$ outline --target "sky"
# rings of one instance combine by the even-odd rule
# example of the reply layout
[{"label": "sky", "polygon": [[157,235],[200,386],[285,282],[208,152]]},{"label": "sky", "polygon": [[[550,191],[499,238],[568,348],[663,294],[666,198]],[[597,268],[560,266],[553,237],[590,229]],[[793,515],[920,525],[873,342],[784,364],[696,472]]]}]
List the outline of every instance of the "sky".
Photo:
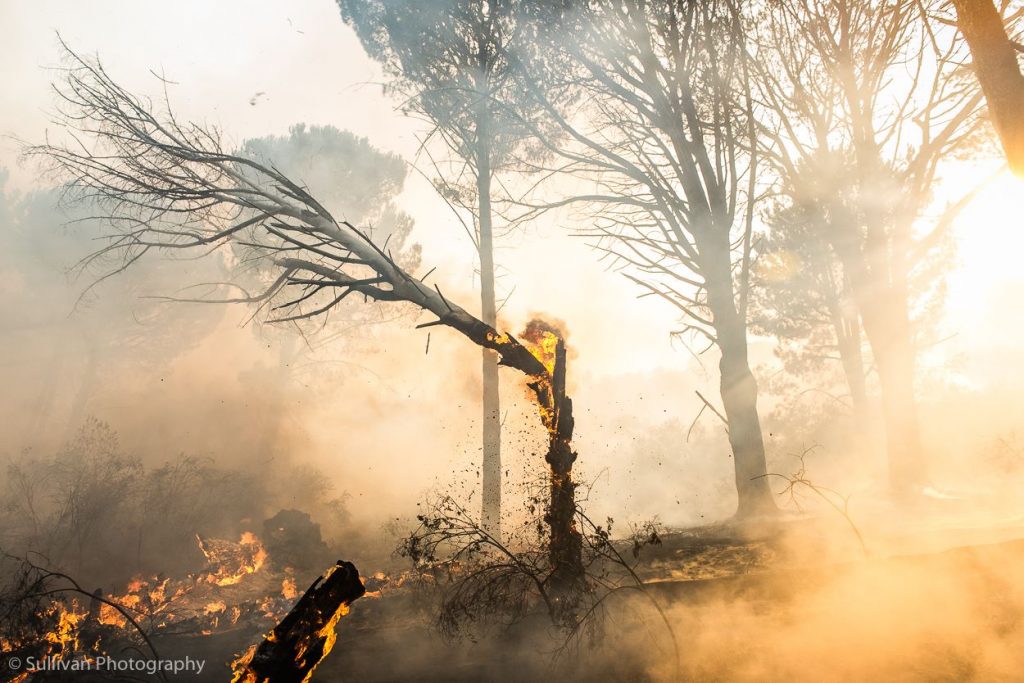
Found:
[{"label": "sky", "polygon": [[[219,126],[228,141],[283,134],[295,123],[330,125],[368,137],[373,145],[413,161],[423,126],[402,115],[383,91],[381,70],[366,55],[331,0],[276,2],[187,0],[175,3],[53,0],[0,0],[0,58],[5,74],[0,103],[0,164],[11,172],[10,189],[24,192],[40,186],[36,170],[18,160],[19,140],[37,143],[46,137],[55,101],[50,86],[63,60],[57,34],[76,52],[98,55],[114,78],[131,91],[159,98],[161,90],[153,71],[172,83],[168,92],[178,116]],[[635,287],[601,263],[583,240],[570,234],[570,216],[555,213],[500,241],[497,256],[503,275],[498,288],[511,295],[500,315],[514,333],[537,312],[565,321],[574,353],[571,381],[577,389],[579,450],[591,449],[594,477],[622,458],[637,436],[625,434],[631,424],[662,425],[684,432],[700,406],[694,389],[713,396],[717,382],[713,357],[697,362],[669,336],[678,321],[670,308],[654,299],[638,299]],[[425,335],[406,323],[392,324],[380,346],[361,355],[343,390],[329,391],[295,415],[293,427],[311,452],[359,495],[372,491],[394,500],[409,501],[454,467],[472,460],[477,427],[473,394],[479,351],[453,334],[434,329],[430,356],[424,356]],[[960,253],[949,279],[949,312],[942,324],[944,340],[924,358],[930,372],[956,373],[959,382],[978,388],[1006,378],[996,356],[1014,351],[1002,330],[1024,326],[1020,302],[1024,282],[1018,259],[1024,244],[1020,209],[1021,181],[1001,176],[953,226]],[[422,244],[424,269],[437,266],[437,280],[448,294],[474,311],[473,251],[453,218],[427,182],[412,172],[399,203],[417,222],[411,239]],[[246,311],[227,312],[214,333],[183,358],[169,378],[183,392],[239,384],[252,367],[275,362],[281,338],[244,328]],[[182,407],[180,411],[139,411],[135,426],[123,425],[129,444],[156,433],[170,444],[196,435],[174,422],[197,417]],[[90,409],[116,422],[162,378],[139,374],[110,386],[134,388],[121,396],[109,388],[90,399]],[[976,165],[955,168],[938,194],[953,201],[982,174]],[[720,447],[692,455],[726,481],[731,468]],[[437,451],[407,467],[401,450],[434,439]],[[333,422],[349,405],[360,406],[348,419],[364,428],[341,436]],[[771,362],[771,342],[754,340],[754,362]],[[32,412],[21,399],[8,394],[5,405]],[[672,476],[687,477],[686,456],[677,462]],[[77,360],[71,359],[68,384],[87,381],[76,377]],[[59,421],[68,409],[55,409],[44,420]],[[505,387],[511,402],[521,397],[520,387]],[[403,466],[405,478],[396,484],[390,471]],[[430,412],[440,399],[449,405],[435,415]],[[330,348],[316,362],[332,363]],[[298,390],[317,380],[298,379]],[[338,448],[347,455],[329,457]]]},{"label": "sky", "polygon": [[[365,55],[353,32],[342,22],[336,5],[329,0],[301,0],[297,2],[182,2],[168,12],[167,6],[145,3],[3,2],[0,16],[9,33],[0,49],[8,76],[0,101],[4,134],[30,142],[44,138],[55,104],[49,85],[62,61],[57,34],[76,52],[98,54],[107,68],[128,90],[160,97],[159,84],[150,72],[156,72],[175,83],[169,94],[179,117],[216,124],[230,141],[286,132],[295,123],[330,125],[368,137],[373,145],[413,160],[424,126],[396,111],[396,102],[383,94],[381,69]],[[666,309],[655,302],[638,304],[630,289],[598,263],[585,244],[544,220],[521,237],[514,235],[499,246],[498,259],[515,294],[505,311],[516,318],[545,307],[536,302],[547,300],[553,311],[586,310],[593,326],[602,366],[615,371],[619,362],[628,367],[671,360],[676,355],[667,342]],[[472,251],[449,212],[421,177],[411,173],[402,203],[420,227],[414,237],[423,243],[426,262],[448,277],[465,279],[472,270]],[[599,341],[625,326],[641,335],[660,327],[665,345],[639,359],[615,341]],[[25,190],[36,181],[35,169],[17,165],[18,141],[5,138],[0,163],[12,170],[12,185]],[[572,278],[565,287],[550,286],[559,269]],[[568,252],[573,266],[558,268]],[[547,249],[532,248],[536,241],[543,241]]]}]

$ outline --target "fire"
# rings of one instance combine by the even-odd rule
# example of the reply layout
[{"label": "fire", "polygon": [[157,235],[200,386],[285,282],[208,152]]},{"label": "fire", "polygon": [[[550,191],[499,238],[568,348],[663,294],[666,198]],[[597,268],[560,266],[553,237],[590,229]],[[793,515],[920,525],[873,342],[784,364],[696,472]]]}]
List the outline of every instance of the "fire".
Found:
[{"label": "fire", "polygon": [[60,652],[77,649],[79,643],[78,638],[79,623],[85,618],[86,614],[80,610],[77,601],[71,599],[70,608],[66,608],[58,602],[50,607],[50,613],[58,615],[56,628],[45,635],[46,641],[58,647]]},{"label": "fire", "polygon": [[[257,645],[253,644],[246,649],[243,653],[232,662],[233,676],[230,683],[256,683],[256,674],[248,666],[252,660],[257,650]],[[272,633],[266,637],[271,637]]]},{"label": "fire", "polygon": [[207,603],[205,607],[205,614],[212,614],[225,612],[227,609],[226,603],[222,600],[218,600]]},{"label": "fire", "polygon": [[[342,603],[329,622],[318,632],[318,636],[325,638],[321,662],[329,655],[335,645],[337,638],[336,627],[341,618],[349,613],[350,609],[348,604]],[[310,679],[316,667],[315,666],[309,672],[303,680],[303,683],[307,683]]]},{"label": "fire", "polygon": [[[551,439],[560,438],[560,432],[565,425],[560,425],[560,412],[565,406],[565,367],[558,368],[560,362],[564,367],[565,359],[564,332],[557,326],[543,320],[535,318],[529,322],[522,335],[525,347],[545,368],[546,374],[527,384],[534,395],[542,421]],[[571,406],[569,419],[571,424]]]},{"label": "fire", "polygon": [[41,628],[38,636],[8,640],[0,639],[3,652],[20,650],[38,657],[61,660],[71,657],[93,657],[106,653],[108,649],[142,646],[135,622],[152,634],[168,628],[188,628],[202,634],[210,634],[221,628],[238,623],[243,618],[276,622],[281,618],[298,592],[290,574],[283,579],[281,595],[259,582],[253,582],[250,591],[260,591],[260,596],[240,600],[227,597],[238,593],[220,593],[228,587],[236,586],[265,566],[269,555],[260,540],[253,533],[243,533],[237,542],[219,539],[195,537],[208,565],[202,572],[179,579],[161,576],[145,577],[137,574],[126,585],[123,593],[104,594],[99,590],[93,598],[77,599],[57,593],[36,615]]},{"label": "fire", "polygon": [[[196,536],[197,544],[208,564],[202,571],[179,578],[133,576],[122,593],[97,591],[93,597],[76,598],[56,595],[36,616],[42,626],[37,635],[13,642],[1,641],[3,651],[17,651],[48,659],[91,658],[128,648],[146,653],[147,647],[138,629],[145,629],[145,636],[184,632],[209,635],[234,627],[266,632],[268,624],[281,624],[289,611],[303,606],[308,631],[270,631],[263,642],[275,648],[288,639],[291,659],[305,680],[336,643],[334,629],[348,610],[348,602],[365,594],[365,588],[353,566],[340,564],[325,573],[318,584],[321,589],[328,583],[329,608],[322,608],[316,593],[310,598],[297,587],[294,571],[285,567],[275,576],[253,576],[267,565],[268,554],[260,540],[250,532],[233,541]],[[257,680],[249,665],[257,649],[251,648],[234,662],[234,682],[253,683]],[[338,589],[346,591],[346,603],[336,607],[330,596]]]},{"label": "fire", "polygon": [[[315,662],[303,679],[302,683],[308,683],[317,665],[330,654],[337,640],[336,627],[341,618],[350,612],[348,603],[341,603],[338,608],[324,626],[312,637],[307,637],[296,653],[296,662],[304,663],[305,657],[310,646],[320,638],[325,639],[319,661]],[[339,568],[335,566],[328,569],[322,577],[325,582]]]},{"label": "fire", "polygon": [[531,353],[536,358],[543,364],[549,374],[554,372],[556,352],[559,341],[565,337],[559,329],[549,323],[539,319],[533,319],[528,324],[522,335],[526,347]]},{"label": "fire", "polygon": [[332,650],[337,638],[335,629],[340,619],[349,613],[349,604],[365,594],[365,586],[354,565],[340,561],[311,586],[292,607],[290,612],[268,633],[260,644],[249,648],[234,661],[232,683],[267,683],[281,675],[282,679],[309,681],[315,669]]},{"label": "fire", "polygon": [[269,555],[257,537],[250,532],[244,532],[237,544],[217,539],[202,539],[197,533],[196,537],[200,550],[214,569],[206,576],[206,580],[219,586],[229,586],[237,584],[247,576],[255,573],[261,569]]},{"label": "fire", "polygon": [[492,342],[498,345],[502,345],[510,343],[511,339],[507,333],[498,334],[492,331],[488,331],[487,335],[487,339]]},{"label": "fire", "polygon": [[105,603],[100,606],[98,619],[101,624],[121,628],[127,626],[127,620],[121,612],[111,605]]}]

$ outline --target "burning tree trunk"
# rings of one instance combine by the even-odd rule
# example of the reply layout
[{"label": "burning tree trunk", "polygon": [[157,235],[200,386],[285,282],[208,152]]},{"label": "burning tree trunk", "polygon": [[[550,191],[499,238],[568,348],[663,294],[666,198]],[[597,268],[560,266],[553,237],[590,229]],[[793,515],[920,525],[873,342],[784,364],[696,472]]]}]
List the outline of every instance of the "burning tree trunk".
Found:
[{"label": "burning tree trunk", "polygon": [[335,628],[341,617],[348,613],[350,604],[366,592],[357,570],[351,563],[340,561],[313,583],[292,609],[258,646],[254,646],[234,663],[232,683],[301,683],[309,679],[317,665],[331,652],[336,640]]},{"label": "burning tree trunk", "polygon": [[548,431],[548,449],[546,460],[550,468],[550,501],[545,518],[550,530],[549,560],[551,565],[550,583],[556,599],[579,592],[583,576],[582,553],[582,537],[576,526],[575,484],[572,478],[572,468],[577,456],[571,445],[574,426],[571,398],[566,395],[566,349],[564,339],[552,328],[539,321],[532,321],[524,337],[534,344],[536,354],[550,371],[550,382],[537,381],[530,385],[537,395],[543,421]]}]

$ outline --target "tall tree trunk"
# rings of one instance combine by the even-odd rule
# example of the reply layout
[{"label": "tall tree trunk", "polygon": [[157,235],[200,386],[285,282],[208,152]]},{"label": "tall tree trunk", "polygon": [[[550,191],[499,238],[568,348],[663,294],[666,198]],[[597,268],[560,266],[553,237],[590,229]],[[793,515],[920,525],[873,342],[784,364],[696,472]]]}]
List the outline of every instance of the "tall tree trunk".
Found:
[{"label": "tall tree trunk", "polygon": [[[908,264],[911,220],[905,216],[869,215],[865,217],[867,228],[863,241],[856,231],[842,231],[834,238],[833,246],[850,278],[850,285],[879,374],[890,483],[894,492],[903,493],[920,486],[928,477],[919,426],[914,388],[914,351],[909,317]],[[862,187],[868,185],[873,172],[862,172]],[[888,230],[882,228],[888,222]]]},{"label": "tall tree trunk", "polygon": [[583,582],[582,537],[576,525],[575,484],[572,479],[572,468],[577,456],[571,446],[574,424],[571,399],[566,396],[565,387],[566,373],[566,355],[564,341],[560,339],[557,344],[552,375],[551,400],[554,416],[549,427],[549,448],[546,459],[550,467],[550,496],[549,507],[546,517],[550,532],[549,558],[552,567],[551,586],[556,599],[578,595]]},{"label": "tall tree trunk", "polygon": [[890,289],[875,298],[872,307],[864,313],[864,327],[877,365],[881,390],[888,459],[890,483],[895,492],[902,493],[919,486],[926,480],[927,472],[920,432],[914,390],[914,360],[906,298]]},{"label": "tall tree trunk", "polygon": [[862,339],[859,313],[846,311],[838,295],[829,298],[828,304],[840,359],[850,396],[856,427],[861,430],[867,427],[867,417],[868,413],[864,362],[861,345]]},{"label": "tall tree trunk", "polygon": [[[501,539],[501,437],[498,355],[485,347],[482,352],[482,498],[481,525],[489,534]],[[491,187],[490,138],[489,114],[486,107],[481,107],[477,123],[477,181],[479,240],[478,244],[481,285],[481,320],[492,328],[496,328],[496,310],[492,215],[490,193]]]},{"label": "tall tree trunk", "polygon": [[975,73],[986,99],[992,121],[1001,141],[1010,167],[1018,175],[1024,175],[1024,79],[1021,73],[1016,50],[1008,36],[1001,16],[992,0],[953,0],[957,15],[957,23],[970,49]]},{"label": "tall tree trunk", "polygon": [[839,351],[846,381],[851,400],[855,423],[858,428],[866,428],[868,412],[865,372],[863,354],[861,347],[861,336],[859,321],[856,316],[849,316],[844,321],[845,334],[839,338]]},{"label": "tall tree trunk", "polygon": [[708,307],[711,311],[718,346],[721,352],[720,367],[720,391],[729,431],[729,439],[733,454],[738,502],[737,517],[748,517],[777,511],[766,476],[767,470],[765,451],[757,407],[757,384],[749,366],[746,332],[746,321],[741,319],[735,304],[727,235],[724,239],[715,238],[716,244],[700,251],[705,258],[704,268]]}]

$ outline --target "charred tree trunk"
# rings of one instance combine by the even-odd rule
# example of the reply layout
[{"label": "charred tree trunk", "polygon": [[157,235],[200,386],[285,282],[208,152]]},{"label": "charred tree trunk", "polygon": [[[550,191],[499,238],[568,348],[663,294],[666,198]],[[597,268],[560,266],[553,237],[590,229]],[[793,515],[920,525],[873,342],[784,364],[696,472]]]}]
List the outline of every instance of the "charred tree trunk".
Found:
[{"label": "charred tree trunk", "polygon": [[777,509],[766,477],[767,469],[764,443],[757,408],[757,384],[749,366],[746,332],[746,321],[741,319],[735,304],[728,245],[717,244],[708,249],[701,249],[705,259],[707,302],[712,314],[717,343],[721,353],[720,364],[720,390],[728,426],[729,439],[733,454],[738,501],[737,516],[741,518],[774,513]]},{"label": "charred tree trunk", "polygon": [[[494,537],[501,539],[501,436],[498,356],[493,350],[482,348],[482,527]],[[478,243],[481,285],[481,320],[488,325],[496,329],[496,311],[492,213],[490,196],[491,180],[489,113],[484,106],[478,116],[477,165],[477,183],[479,239]]]},{"label": "charred tree trunk", "polygon": [[993,124],[1002,143],[1010,167],[1016,175],[1024,175],[1024,76],[1021,72],[1017,57],[1017,51],[1008,36],[1001,16],[992,0],[954,0],[958,26],[969,46],[975,73],[986,99]]},{"label": "charred tree trunk", "polygon": [[308,680],[316,666],[330,653],[336,638],[334,630],[338,620],[348,612],[348,606],[366,592],[356,568],[350,563],[339,561],[332,569],[315,581],[284,618],[250,654],[235,662],[232,683],[301,683]]},{"label": "charred tree trunk", "polygon": [[549,426],[549,446],[546,460],[550,467],[550,501],[546,518],[550,532],[549,554],[552,571],[550,582],[556,599],[578,593],[583,584],[582,537],[576,525],[575,483],[572,478],[572,468],[577,456],[571,445],[574,426],[572,402],[565,392],[566,369],[566,354],[564,341],[559,339],[557,343],[550,391],[552,412]]}]

